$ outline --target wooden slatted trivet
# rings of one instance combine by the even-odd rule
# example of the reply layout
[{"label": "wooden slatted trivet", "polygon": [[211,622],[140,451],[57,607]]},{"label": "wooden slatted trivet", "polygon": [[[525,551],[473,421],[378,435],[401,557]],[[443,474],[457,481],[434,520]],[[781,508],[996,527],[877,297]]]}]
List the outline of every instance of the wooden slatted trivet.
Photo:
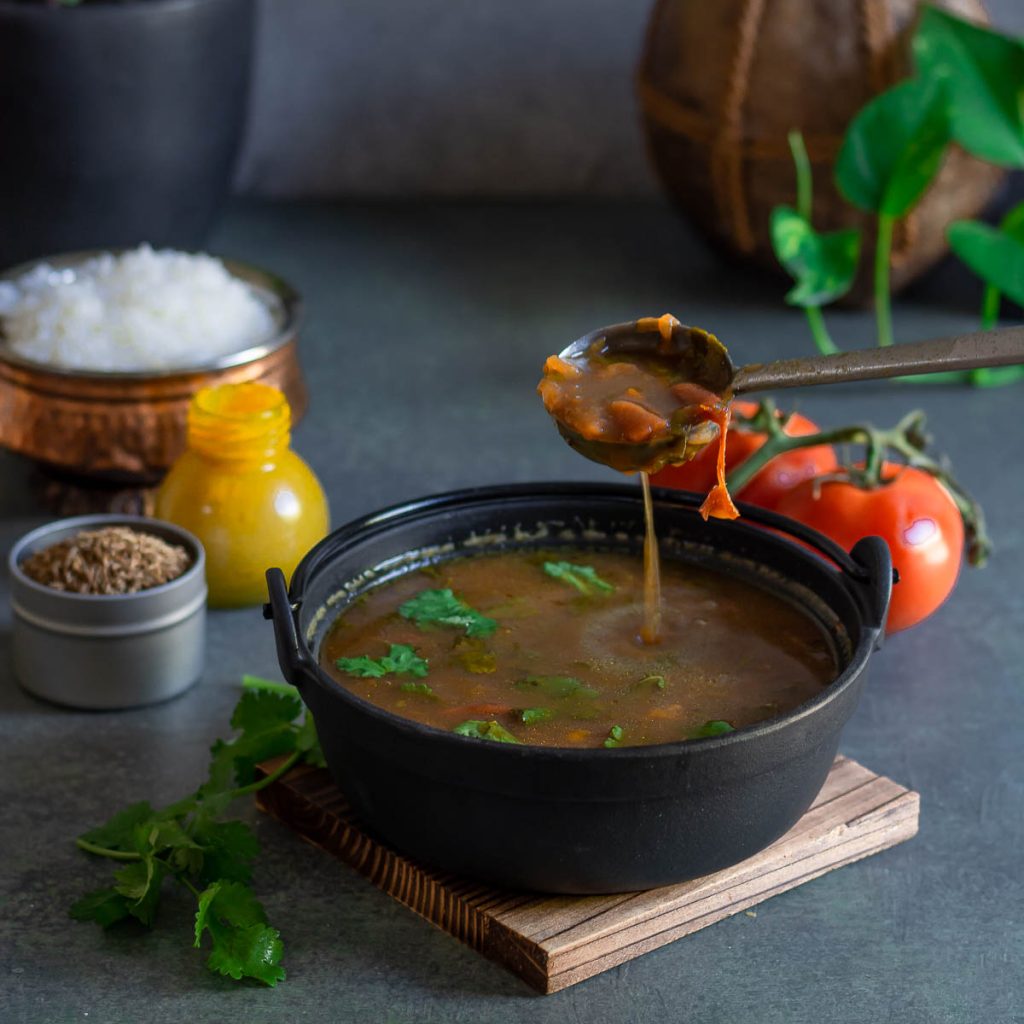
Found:
[{"label": "wooden slatted trivet", "polygon": [[344,797],[323,769],[299,768],[258,794],[259,807],[295,829],[303,838],[349,864],[385,892],[485,956],[506,966],[543,994],[558,991],[761,902],[771,896],[911,838],[918,829],[919,795],[840,755],[813,806],[787,834],[759,854],[735,866],[696,880],[637,893],[588,897],[559,897],[499,890],[462,878],[422,867],[362,832]]}]

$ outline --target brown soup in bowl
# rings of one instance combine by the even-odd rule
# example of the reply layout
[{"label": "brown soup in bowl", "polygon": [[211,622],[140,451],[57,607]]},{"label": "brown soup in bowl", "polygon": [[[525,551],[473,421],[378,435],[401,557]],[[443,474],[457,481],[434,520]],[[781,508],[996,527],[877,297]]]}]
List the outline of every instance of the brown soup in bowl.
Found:
[{"label": "brown soup in bowl", "polygon": [[721,734],[785,713],[820,693],[840,671],[834,645],[822,627],[784,598],[743,579],[698,566],[669,561],[662,567],[662,632],[656,645],[640,640],[644,584],[635,555],[558,548],[461,557],[398,578],[364,593],[333,625],[319,649],[320,665],[338,684],[379,707],[430,726],[485,740],[546,746],[595,748],[660,744]]}]

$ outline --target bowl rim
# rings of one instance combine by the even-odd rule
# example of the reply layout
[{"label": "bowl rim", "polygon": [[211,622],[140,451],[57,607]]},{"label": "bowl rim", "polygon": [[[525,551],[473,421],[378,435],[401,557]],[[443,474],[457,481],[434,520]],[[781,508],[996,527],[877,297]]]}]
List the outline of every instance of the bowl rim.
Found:
[{"label": "bowl rim", "polygon": [[[722,523],[722,530],[755,530],[770,544],[788,546],[796,556],[840,577],[857,607],[863,628],[844,668],[818,694],[788,712],[717,736],[658,744],[609,748],[584,748],[486,742],[405,718],[365,700],[332,679],[321,667],[298,624],[303,590],[326,546],[354,540],[370,528],[386,528],[450,507],[479,501],[499,503],[508,498],[548,497],[568,500],[619,499],[641,505],[640,491],[628,485],[585,481],[485,486],[446,492],[395,504],[359,517],[334,530],[305,555],[293,573],[287,595],[292,626],[297,640],[295,674],[301,678],[296,688],[302,696],[302,677],[332,699],[350,703],[361,713],[410,738],[442,744],[454,750],[478,750],[478,756],[565,761],[674,759],[692,753],[725,749],[782,732],[820,712],[840,699],[863,673],[871,654],[880,646],[885,625],[871,625],[851,588],[858,569],[865,574],[859,583],[871,588],[883,571],[892,574],[891,558],[884,541],[874,536],[861,541],[869,558],[875,556],[874,573],[826,536],[790,518],[739,501],[741,519]],[[696,511],[705,495],[656,487],[651,491],[656,503]],[[271,602],[264,609],[265,617],[272,619],[279,644],[278,609],[274,607],[274,591],[271,585]]]},{"label": "bowl rim", "polygon": [[[197,577],[205,575],[205,548],[196,536],[177,524],[158,518],[139,515],[111,513],[95,513],[53,520],[22,535],[13,544],[8,554],[7,565],[11,581],[31,592],[52,600],[97,606],[117,604],[159,596],[190,585]],[[176,536],[192,555],[192,564],[180,575],[160,585],[122,594],[89,594],[55,589],[32,579],[21,569],[21,562],[28,548],[51,534],[70,529],[81,532],[87,529],[126,525],[140,532],[153,534],[153,527]]]},{"label": "bowl rim", "polygon": [[[124,370],[108,371],[63,367],[27,358],[13,351],[0,331],[0,361],[21,369],[71,380],[116,381],[146,381],[193,377],[198,374],[220,371],[254,362],[282,348],[296,338],[303,319],[303,305],[300,293],[285,279],[271,271],[251,263],[198,250],[172,250],[187,255],[206,255],[220,260],[231,275],[243,282],[263,301],[267,302],[278,323],[272,335],[262,341],[204,363],[152,370]],[[79,250],[28,260],[0,271],[0,283],[9,282],[45,264],[57,269],[68,268],[103,255],[117,256],[136,250],[138,246]]]}]

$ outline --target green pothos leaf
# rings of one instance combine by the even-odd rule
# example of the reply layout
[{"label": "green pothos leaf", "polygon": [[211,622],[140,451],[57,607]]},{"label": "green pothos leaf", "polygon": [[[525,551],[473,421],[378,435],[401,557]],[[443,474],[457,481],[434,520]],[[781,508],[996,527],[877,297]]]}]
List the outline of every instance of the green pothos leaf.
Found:
[{"label": "green pothos leaf", "polygon": [[1020,204],[1008,214],[999,227],[976,221],[966,220],[953,223],[946,232],[952,250],[980,277],[1019,304],[1024,304],[1024,204]]},{"label": "green pothos leaf", "polygon": [[878,95],[859,112],[848,127],[835,165],[835,178],[838,189],[849,202],[861,209],[894,217],[902,216],[916,204],[938,171],[950,134],[945,83],[942,79],[916,78],[905,81]]},{"label": "green pothos leaf", "polygon": [[859,260],[861,239],[860,232],[855,229],[818,233],[806,218],[788,206],[777,206],[771,213],[771,239],[776,258],[795,280],[797,285],[785,296],[788,304],[807,308],[824,305],[845,295],[853,285]]},{"label": "green pothos leaf", "polygon": [[1024,40],[1009,37],[930,6],[925,6],[913,40],[913,54],[918,73],[923,77],[943,82],[947,88],[952,137],[968,151],[991,163],[1016,167],[1024,166]]},{"label": "green pothos leaf", "polygon": [[[993,318],[997,317],[1001,294],[1005,294],[1018,304],[1024,304],[1024,202],[1012,209],[1003,219],[998,228],[978,221],[958,221],[949,227],[947,234],[951,249],[987,284],[993,306]],[[970,372],[969,379],[975,386],[988,387],[1003,386],[1024,378],[1024,366],[981,368]]]}]

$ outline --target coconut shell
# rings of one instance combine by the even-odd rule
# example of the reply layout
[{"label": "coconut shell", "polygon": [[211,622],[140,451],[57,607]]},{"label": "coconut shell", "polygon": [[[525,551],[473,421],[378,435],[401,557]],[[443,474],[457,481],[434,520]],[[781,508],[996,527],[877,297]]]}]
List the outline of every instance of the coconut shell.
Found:
[{"label": "coconut shell", "polygon": [[[777,205],[795,203],[795,176],[786,134],[795,129],[802,130],[814,172],[814,224],[820,231],[856,226],[867,233],[854,302],[869,296],[873,218],[845,203],[834,186],[832,168],[848,123],[872,97],[911,73],[910,40],[920,5],[913,0],[658,0],[652,13],[638,76],[638,89],[651,157],[660,179],[678,207],[718,248],[777,270],[769,235],[770,212]],[[892,257],[892,288],[901,288],[934,264],[946,251],[945,229],[952,220],[978,215],[999,187],[1004,173],[952,146],[936,179],[918,205],[896,225]],[[985,24],[988,16],[979,0],[940,0],[935,5]]]}]

